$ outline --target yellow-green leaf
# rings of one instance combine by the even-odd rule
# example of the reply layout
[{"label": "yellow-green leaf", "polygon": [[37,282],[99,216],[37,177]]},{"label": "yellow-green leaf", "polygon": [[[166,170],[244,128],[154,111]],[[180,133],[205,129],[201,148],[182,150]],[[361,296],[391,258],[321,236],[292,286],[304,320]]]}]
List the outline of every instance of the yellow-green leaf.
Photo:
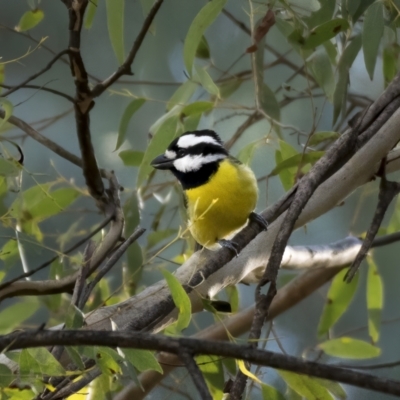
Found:
[{"label": "yellow-green leaf", "polygon": [[278,390],[271,386],[264,383],[261,384],[261,388],[262,396],[263,400],[285,400],[285,398]]},{"label": "yellow-green leaf", "polygon": [[340,135],[339,133],[330,131],[320,131],[322,132],[317,132],[311,136],[311,137],[309,141],[309,146],[315,146],[322,142],[326,141],[327,140],[336,140]]},{"label": "yellow-green leaf", "polygon": [[203,88],[205,90],[212,95],[219,97],[219,89],[217,85],[215,84],[213,80],[204,67],[201,67],[197,65],[194,66],[195,70],[194,79],[199,81],[199,82]]},{"label": "yellow-green leaf", "polygon": [[129,123],[132,117],[141,107],[147,100],[140,98],[139,99],[135,99],[130,102],[124,111],[120,122],[118,135],[117,142],[115,150],[118,150],[119,148],[124,142],[126,138],[127,128],[128,130]]},{"label": "yellow-green leaf", "polygon": [[215,105],[211,102],[203,101],[198,101],[193,103],[189,104],[182,109],[181,114],[187,116],[199,114],[203,114],[202,113],[211,111]]},{"label": "yellow-green leaf", "polygon": [[175,115],[168,119],[163,122],[154,135],[147,148],[144,155],[143,160],[141,164],[139,169],[137,182],[137,186],[141,185],[153,169],[149,163],[157,156],[164,153],[170,143],[178,133],[179,121],[179,117]]},{"label": "yellow-green leaf", "polygon": [[5,114],[4,118],[0,120],[0,128],[2,127],[5,122],[9,119],[12,114],[13,110],[13,105],[8,99],[4,98],[0,98],[0,106],[4,109],[5,113]]},{"label": "yellow-green leaf", "polygon": [[208,355],[195,356],[195,361],[198,365],[206,381],[209,390],[212,396],[213,400],[223,400],[223,394],[222,390],[225,382],[224,377],[224,372],[222,363],[220,357]]},{"label": "yellow-green leaf", "polygon": [[33,28],[38,24],[41,22],[44,17],[44,13],[41,9],[37,9],[35,10],[31,10],[24,13],[21,18],[17,27],[16,26],[16,30],[21,32],[29,30]]},{"label": "yellow-green leaf", "polygon": [[22,324],[26,320],[36,313],[39,308],[39,303],[30,299],[13,304],[9,306],[0,312],[0,333],[3,334],[9,333]]},{"label": "yellow-green leaf", "polygon": [[133,166],[138,167],[142,163],[144,155],[144,153],[139,151],[129,150],[123,150],[118,154],[125,166]]},{"label": "yellow-green leaf", "polygon": [[85,21],[84,26],[86,29],[90,29],[92,26],[94,18],[95,15],[98,7],[98,0],[90,0],[85,14]]},{"label": "yellow-green leaf", "polygon": [[54,376],[61,375],[65,375],[66,371],[64,369],[61,365],[47,349],[43,348],[31,348],[27,350],[32,358],[39,364],[40,368],[42,374],[47,375]]},{"label": "yellow-green leaf", "polygon": [[227,0],[212,0],[205,5],[195,17],[190,27],[184,42],[183,56],[185,65],[187,72],[191,75],[194,60],[198,47],[207,28],[211,25],[222,10],[225,5]]},{"label": "yellow-green leaf", "polygon": [[289,371],[277,370],[278,373],[290,388],[300,395],[308,400],[333,400],[333,398],[330,394],[328,390],[324,387],[316,380],[308,376],[304,375],[297,374]]},{"label": "yellow-green leaf", "polygon": [[180,332],[188,326],[190,322],[191,318],[191,303],[189,298],[178,279],[172,274],[168,270],[163,270],[162,272],[170,290],[175,305],[179,311],[178,319],[175,323],[176,332]]},{"label": "yellow-green leaf", "polygon": [[365,65],[371,80],[373,79],[376,61],[378,54],[379,46],[384,30],[384,6],[382,2],[378,1],[372,4],[366,11],[364,20],[362,37],[363,45],[363,49]]},{"label": "yellow-green leaf", "polygon": [[343,338],[332,339],[319,344],[318,347],[322,350],[327,354],[331,356],[349,359],[367,359],[377,357],[381,354],[381,349],[367,342],[361,340],[355,339],[348,337],[341,337]]},{"label": "yellow-green leaf", "polygon": [[162,368],[158,362],[156,358],[152,352],[148,350],[130,349],[125,348],[119,350],[124,356],[138,371],[142,372],[148,370],[154,370],[162,374],[163,372]]},{"label": "yellow-green leaf", "polygon": [[379,273],[377,266],[371,256],[367,259],[369,267],[368,266],[367,287],[367,298],[368,320],[368,328],[369,334],[373,343],[376,343],[379,339],[381,320],[381,315],[383,307],[383,286],[382,279]]},{"label": "yellow-green leaf", "polygon": [[342,315],[348,308],[354,296],[358,282],[358,275],[349,283],[344,283],[343,278],[348,269],[344,269],[338,273],[333,280],[327,295],[327,297],[323,312],[320,319],[317,332],[319,336],[323,335],[328,332],[331,327],[335,324]]},{"label": "yellow-green leaf", "polygon": [[125,0],[106,0],[107,16],[107,23],[109,35],[113,50],[120,65],[124,62],[125,57],[124,44],[124,10]]},{"label": "yellow-green leaf", "polygon": [[166,107],[167,111],[170,111],[174,106],[179,105],[183,105],[187,103],[191,98],[195,92],[198,87],[198,84],[190,80],[188,80],[178,87],[178,88],[173,94],[168,102]]}]

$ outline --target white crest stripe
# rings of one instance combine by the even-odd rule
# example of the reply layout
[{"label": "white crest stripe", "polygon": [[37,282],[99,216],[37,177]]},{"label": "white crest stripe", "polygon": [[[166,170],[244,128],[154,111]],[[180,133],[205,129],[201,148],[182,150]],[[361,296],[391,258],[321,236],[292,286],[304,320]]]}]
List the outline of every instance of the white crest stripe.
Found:
[{"label": "white crest stripe", "polygon": [[177,145],[180,148],[188,148],[196,145],[200,143],[209,143],[220,146],[221,148],[221,145],[216,139],[212,137],[207,135],[197,136],[193,134],[182,135],[178,140]]},{"label": "white crest stripe", "polygon": [[176,152],[170,150],[166,150],[165,153],[165,157],[169,159],[175,159],[177,155]]},{"label": "white crest stripe", "polygon": [[179,171],[184,173],[187,172],[194,172],[200,169],[203,165],[217,161],[226,158],[226,155],[222,154],[211,154],[206,156],[200,155],[186,155],[186,156],[176,160],[173,163],[175,168]]}]

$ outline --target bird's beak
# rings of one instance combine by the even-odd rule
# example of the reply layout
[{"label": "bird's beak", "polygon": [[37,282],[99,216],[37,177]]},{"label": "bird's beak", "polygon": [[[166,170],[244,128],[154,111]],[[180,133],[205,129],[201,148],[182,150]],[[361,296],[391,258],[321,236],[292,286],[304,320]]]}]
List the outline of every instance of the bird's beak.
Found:
[{"label": "bird's beak", "polygon": [[173,161],[175,160],[167,158],[163,153],[162,155],[160,155],[151,161],[151,166],[155,167],[154,168],[163,170],[170,169],[173,167]]}]

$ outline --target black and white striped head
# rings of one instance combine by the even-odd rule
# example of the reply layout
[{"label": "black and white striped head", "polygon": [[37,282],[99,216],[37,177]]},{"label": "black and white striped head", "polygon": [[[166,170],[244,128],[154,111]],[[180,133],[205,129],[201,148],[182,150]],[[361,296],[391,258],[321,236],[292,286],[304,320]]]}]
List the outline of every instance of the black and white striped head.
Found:
[{"label": "black and white striped head", "polygon": [[190,189],[206,183],[213,174],[218,170],[219,164],[222,160],[228,157],[228,152],[223,146],[221,139],[214,131],[208,130],[201,130],[199,131],[187,132],[174,140],[168,147],[165,153],[155,158],[151,163],[154,168],[161,169],[169,169],[178,179],[181,183],[184,189]]}]

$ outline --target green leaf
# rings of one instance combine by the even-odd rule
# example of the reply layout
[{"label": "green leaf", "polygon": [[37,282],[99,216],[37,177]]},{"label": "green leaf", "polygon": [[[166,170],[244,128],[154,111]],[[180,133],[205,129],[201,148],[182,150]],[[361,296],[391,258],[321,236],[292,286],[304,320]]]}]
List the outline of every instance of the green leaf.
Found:
[{"label": "green leaf", "polygon": [[358,282],[358,275],[349,283],[345,283],[343,279],[348,269],[344,269],[338,273],[333,280],[327,295],[327,297],[323,312],[320,319],[317,331],[319,336],[326,334],[329,330],[338,320],[348,308],[354,296]]},{"label": "green leaf", "polygon": [[314,28],[314,27],[322,24],[332,19],[335,10],[336,4],[336,0],[325,0],[321,2],[321,8],[318,10],[312,13],[309,17],[305,17],[304,19],[310,29]]},{"label": "green leaf", "polygon": [[309,60],[308,64],[316,81],[321,88],[324,92],[327,98],[332,102],[336,84],[335,85],[335,80],[330,59],[324,48],[321,48],[314,53],[312,58]]},{"label": "green leaf", "polygon": [[32,219],[44,219],[54,215],[58,214],[65,209],[70,205],[80,196],[80,192],[73,188],[60,188],[52,192],[42,200],[31,207],[27,203],[28,209]]},{"label": "green leaf", "polygon": [[92,26],[94,18],[95,15],[98,7],[98,0],[90,0],[85,14],[85,19],[84,26],[86,29],[90,29]]},{"label": "green leaf", "polygon": [[107,16],[107,23],[109,35],[113,50],[120,65],[124,62],[125,57],[124,44],[124,10],[125,0],[106,0]]},{"label": "green leaf", "polygon": [[121,374],[121,368],[119,362],[123,361],[122,357],[114,350],[109,348],[97,346],[94,348],[95,356],[95,360],[97,365],[103,373],[109,376],[112,376],[116,374]]},{"label": "green leaf", "polygon": [[4,117],[0,122],[0,129],[4,124],[8,119],[9,119],[12,114],[13,110],[13,105],[8,99],[4,98],[0,98],[0,104],[2,108],[3,108],[5,112],[5,116]]},{"label": "green leaf", "polygon": [[78,348],[74,346],[65,346],[65,349],[68,354],[68,355],[79,370],[83,371],[85,370],[85,366],[82,360],[81,355]]},{"label": "green leaf", "polygon": [[225,382],[224,378],[223,367],[220,357],[207,355],[203,355],[195,357],[195,361],[199,367],[206,381],[209,390],[212,396],[213,400],[223,400],[223,394],[222,390]]},{"label": "green leaf", "polygon": [[214,96],[219,97],[219,89],[218,87],[214,82],[211,77],[206,70],[206,68],[195,65],[194,67],[195,69],[194,79],[199,81],[199,82],[203,88],[204,89],[209,93]]},{"label": "green leaf", "polygon": [[285,400],[285,398],[278,390],[271,386],[266,384],[262,384],[261,387],[262,396],[263,400]]},{"label": "green leaf", "polygon": [[147,100],[140,98],[139,99],[135,99],[129,103],[124,112],[120,122],[118,135],[117,142],[115,150],[118,150],[119,148],[124,142],[126,138],[127,128],[128,130],[129,123],[132,117],[141,107]]},{"label": "green leaf", "polygon": [[127,265],[123,270],[123,277],[124,287],[127,292],[129,296],[133,296],[136,292],[138,284],[140,281],[143,263],[143,254],[142,249],[139,244],[135,242],[128,248],[127,253]]},{"label": "green leaf", "polygon": [[301,33],[297,30],[292,33],[288,38],[293,43],[300,46],[304,49],[312,49],[335,37],[339,33],[345,31],[350,27],[348,21],[342,18],[338,18],[326,22],[312,29],[307,37],[303,37]]},{"label": "green leaf", "polygon": [[65,323],[66,328],[73,329],[77,329],[82,327],[84,323],[84,315],[82,311],[74,305],[72,303],[68,308]]},{"label": "green leaf", "polygon": [[170,111],[174,106],[179,105],[183,105],[187,103],[191,98],[195,92],[198,87],[198,84],[190,80],[188,80],[178,87],[178,88],[171,97],[167,104],[167,111]]},{"label": "green leaf", "polygon": [[[290,158],[298,154],[299,154],[292,146],[285,142],[281,140],[280,143],[280,150],[275,151],[275,159],[277,165],[281,164],[285,160]],[[295,175],[297,171],[297,167],[290,168],[284,169],[279,173],[279,177],[283,186],[286,192],[293,186],[294,182]]]},{"label": "green leaf", "polygon": [[147,238],[147,249],[150,249],[162,241],[168,238],[172,235],[176,233],[178,231],[175,229],[166,229],[164,230],[160,230],[149,233],[148,237]]},{"label": "green leaf", "polygon": [[39,365],[41,373],[45,375],[55,376],[59,375],[64,375],[67,373],[61,365],[47,349],[43,348],[29,348],[28,351],[30,355]]},{"label": "green leaf", "polygon": [[334,110],[333,121],[335,123],[341,112],[341,111],[345,109],[347,101],[347,88],[349,81],[349,71],[361,47],[362,41],[361,36],[357,35],[344,50],[338,65],[338,81],[335,90],[333,104],[334,102]]},{"label": "green leaf", "polygon": [[347,399],[347,395],[346,393],[340,384],[336,382],[324,379],[314,377],[313,379],[326,388],[333,395],[341,400],[345,400]]},{"label": "green leaf", "polygon": [[0,158],[0,176],[8,177],[11,176],[15,176],[20,172],[21,168],[21,166],[16,162],[11,161]]},{"label": "green leaf", "polygon": [[22,301],[11,305],[6,308],[0,312],[0,333],[3,334],[9,333],[22,324],[26,320],[36,313],[39,308],[39,302],[31,300]]},{"label": "green leaf", "polygon": [[[256,95],[259,105],[268,116],[275,120],[280,120],[280,109],[279,104],[276,98],[274,93],[264,81],[264,55],[265,35],[260,41],[256,52],[252,53],[252,57],[253,63],[255,69],[256,91]],[[276,129],[279,130],[279,127]]]},{"label": "green leaf", "polygon": [[17,31],[22,32],[29,30],[33,28],[41,22],[44,17],[44,13],[43,11],[39,9],[34,9],[36,10],[31,10],[24,13],[21,18],[16,29]]},{"label": "green leaf", "polygon": [[203,7],[194,19],[190,27],[184,42],[183,57],[186,70],[191,75],[194,60],[196,53],[206,29],[211,25],[222,10],[225,5],[227,0],[212,0]]},{"label": "green leaf", "polygon": [[349,359],[367,359],[377,357],[381,354],[381,349],[367,342],[361,340],[355,339],[348,337],[343,337],[341,338],[333,339],[319,344],[318,347],[322,350],[327,354],[331,356]]},{"label": "green leaf", "polygon": [[250,165],[252,159],[255,151],[258,146],[260,146],[260,142],[258,139],[257,141],[251,142],[244,146],[239,152],[237,156],[237,157],[243,164]]},{"label": "green leaf", "polygon": [[196,51],[195,57],[202,59],[209,59],[210,57],[210,49],[207,41],[204,35],[203,35],[199,44]]},{"label": "green leaf", "polygon": [[366,11],[364,20],[362,37],[364,58],[366,68],[371,80],[373,79],[374,71],[380,43],[384,29],[384,19],[383,15],[384,9],[384,5],[379,1],[372,4]]},{"label": "green leaf", "polygon": [[179,311],[178,319],[173,325],[176,333],[180,332],[188,326],[190,322],[191,318],[191,303],[189,298],[178,279],[172,274],[168,270],[163,270],[162,272],[170,290],[175,305]]},{"label": "green leaf", "polygon": [[119,153],[118,154],[125,166],[131,166],[138,167],[142,163],[144,155],[144,152],[137,151],[131,150],[124,150]]},{"label": "green leaf", "polygon": [[229,80],[220,84],[219,85],[219,90],[220,98],[222,99],[226,99],[230,97],[241,85],[244,82],[240,79],[235,78],[230,80]]},{"label": "green leaf", "polygon": [[185,132],[194,131],[197,129],[201,119],[202,115],[201,113],[198,113],[187,116],[184,120],[184,127],[183,131]]},{"label": "green leaf", "polygon": [[367,296],[368,322],[368,328],[369,334],[373,343],[375,343],[379,340],[381,320],[381,315],[383,307],[383,285],[381,276],[379,273],[377,266],[371,257],[367,258],[368,263],[367,290],[366,294]]},{"label": "green leaf", "polygon": [[138,174],[137,184],[138,188],[144,181],[153,169],[149,163],[157,156],[165,152],[168,146],[174,138],[178,133],[179,116],[172,116],[164,122],[157,130],[154,136],[150,142],[145,152],[142,163],[141,163]]},{"label": "green leaf", "polygon": [[323,156],[325,152],[323,151],[315,151],[305,154],[299,153],[279,163],[268,176],[274,176],[278,174],[282,171],[296,166],[296,172],[299,167],[301,168],[307,164],[313,164]]},{"label": "green leaf", "polygon": [[289,387],[301,396],[309,400],[333,400],[333,398],[330,394],[328,390],[324,387],[316,380],[308,376],[304,375],[300,375],[289,371],[277,370],[278,373],[286,383]]},{"label": "green leaf", "polygon": [[228,301],[231,307],[231,313],[235,313],[239,310],[240,302],[239,290],[238,290],[237,286],[229,286],[225,288],[228,297]]},{"label": "green leaf", "polygon": [[41,369],[39,364],[36,360],[30,353],[28,349],[24,349],[20,352],[19,357],[19,374],[21,378],[21,380],[25,382],[29,380],[31,374],[41,374]]},{"label": "green leaf", "polygon": [[398,61],[400,54],[400,45],[394,43],[384,48],[383,53],[383,73],[384,77],[385,87],[387,87],[389,83],[393,80],[397,72],[398,66]]},{"label": "green leaf", "polygon": [[0,388],[5,388],[10,385],[10,384],[15,378],[15,377],[12,371],[7,367],[3,364],[0,364]]},{"label": "green leaf", "polygon": [[362,0],[354,1],[348,1],[349,11],[352,16],[353,23],[357,21],[358,19],[370,5],[376,1],[377,0]]},{"label": "green leaf", "polygon": [[130,362],[138,371],[143,372],[147,370],[153,370],[159,372],[161,375],[163,372],[162,367],[158,362],[154,354],[150,350],[128,349],[125,348],[120,350],[126,360]]},{"label": "green leaf", "polygon": [[182,109],[181,114],[187,116],[199,114],[201,114],[205,112],[208,112],[212,110],[214,106],[214,103],[205,101],[197,101],[186,106]]},{"label": "green leaf", "polygon": [[325,141],[330,140],[335,140],[340,137],[340,134],[336,132],[326,131],[322,131],[316,133],[312,135],[309,141],[309,146],[315,146]]}]

